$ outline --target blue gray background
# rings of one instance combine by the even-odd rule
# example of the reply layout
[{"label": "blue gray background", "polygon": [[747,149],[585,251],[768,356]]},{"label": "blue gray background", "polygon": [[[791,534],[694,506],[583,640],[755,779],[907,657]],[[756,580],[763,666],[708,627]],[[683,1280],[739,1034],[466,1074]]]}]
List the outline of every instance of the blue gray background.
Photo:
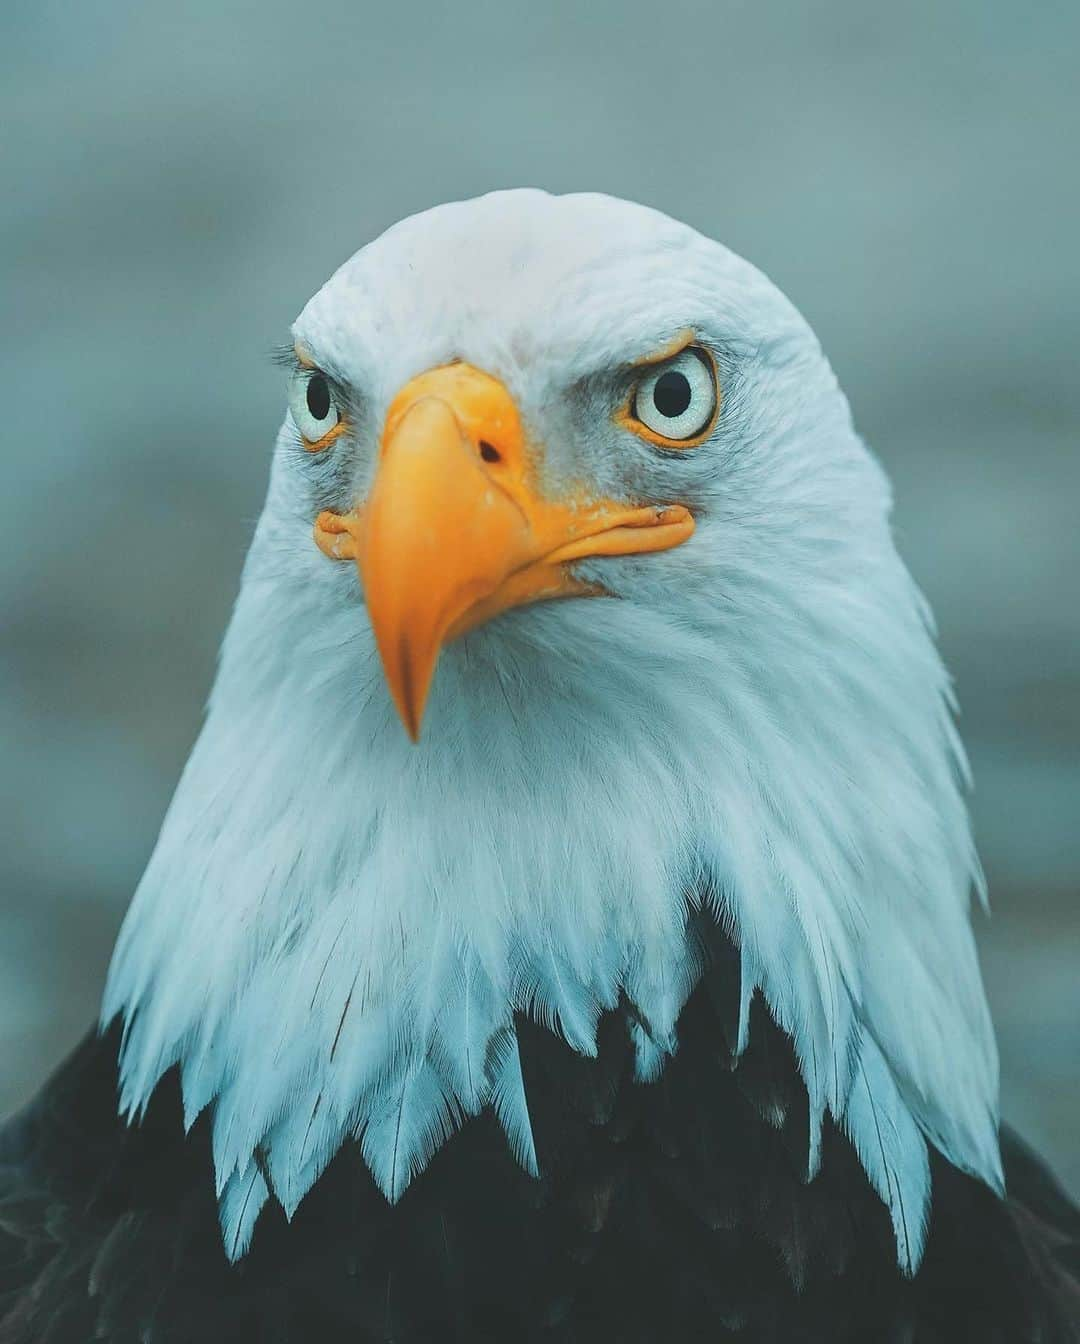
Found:
[{"label": "blue gray background", "polygon": [[3,445],[0,523],[0,1112],[25,1097],[93,1018],[111,943],[194,735],[262,491],[282,403],[282,375],[266,358],[308,296],[347,254],[400,216],[436,202],[511,184],[600,189],[652,203],[722,239],[765,269],[807,313],[830,353],[862,429],[895,478],[899,545],[935,606],[978,782],[973,810],[996,913],[978,929],[1003,1058],[1003,1108],[1080,1192],[1080,378],[1080,179],[1078,175],[1080,6],[917,1],[903,5],[652,0],[369,5],[360,0],[35,1],[0,12],[0,431]]}]

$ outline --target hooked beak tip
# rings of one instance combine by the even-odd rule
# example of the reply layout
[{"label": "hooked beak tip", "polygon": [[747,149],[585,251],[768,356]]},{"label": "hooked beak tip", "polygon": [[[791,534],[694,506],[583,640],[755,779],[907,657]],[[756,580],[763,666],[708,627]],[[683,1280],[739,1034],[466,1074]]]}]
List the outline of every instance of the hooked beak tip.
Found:
[{"label": "hooked beak tip", "polygon": [[433,640],[431,649],[425,651],[425,656],[417,658],[417,652],[407,634],[403,633],[397,644],[393,661],[384,659],[393,700],[402,724],[410,740],[414,745],[418,743],[427,699],[440,647],[439,641]]}]

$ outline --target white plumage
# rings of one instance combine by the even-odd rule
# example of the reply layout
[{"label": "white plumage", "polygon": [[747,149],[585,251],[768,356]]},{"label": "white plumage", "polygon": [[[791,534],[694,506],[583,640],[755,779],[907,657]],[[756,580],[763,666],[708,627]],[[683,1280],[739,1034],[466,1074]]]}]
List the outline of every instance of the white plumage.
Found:
[{"label": "white plumage", "polygon": [[[925,604],[893,547],[886,478],[854,432],[846,402],[808,325],[765,276],[720,246],[652,211],[606,198],[515,191],[438,208],[403,222],[353,257],[307,305],[294,330],[305,351],[355,395],[355,456],[313,461],[286,419],[207,716],[116,948],[102,1019],[124,1014],[123,1106],[138,1113],[164,1070],[179,1060],[189,1121],[211,1104],[223,1228],[230,1255],[243,1254],[268,1191],[256,1152],[290,1214],[341,1144],[355,1136],[380,1187],[393,1200],[469,1114],[492,1104],[521,1163],[536,1166],[512,1014],[526,1011],[590,1054],[598,1016],[625,989],[651,1026],[637,1038],[640,1077],[654,1077],[677,1044],[677,1019],[697,973],[685,936],[687,901],[710,901],[740,943],[745,995],[756,985],[793,1041],[818,1124],[828,1110],[848,1132],[893,1221],[902,1265],[919,1263],[930,1187],[924,1134],[956,1165],[999,1187],[996,1054],[969,922],[969,892],[981,882],[962,795],[966,769]],[[364,498],[387,402],[409,377],[458,357],[498,376],[515,397],[550,486],[580,481],[616,499],[696,500],[693,540],[663,553],[582,562],[612,596],[543,603],[514,610],[461,638],[442,653],[419,746],[411,745],[393,712],[353,567],[332,564],[312,543],[313,515],[336,490]],[[605,375],[660,348],[687,327],[716,355],[725,400],[714,436],[692,455],[660,455],[612,422]]]}]

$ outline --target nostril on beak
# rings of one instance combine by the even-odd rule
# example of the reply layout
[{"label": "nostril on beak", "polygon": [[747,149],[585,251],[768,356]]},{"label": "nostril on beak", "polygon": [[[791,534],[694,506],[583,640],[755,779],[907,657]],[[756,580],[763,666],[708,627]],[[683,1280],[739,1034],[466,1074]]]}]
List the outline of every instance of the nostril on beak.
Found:
[{"label": "nostril on beak", "polygon": [[501,461],[501,455],[494,445],[487,441],[481,440],[478,446],[481,457],[487,463],[496,463]]}]

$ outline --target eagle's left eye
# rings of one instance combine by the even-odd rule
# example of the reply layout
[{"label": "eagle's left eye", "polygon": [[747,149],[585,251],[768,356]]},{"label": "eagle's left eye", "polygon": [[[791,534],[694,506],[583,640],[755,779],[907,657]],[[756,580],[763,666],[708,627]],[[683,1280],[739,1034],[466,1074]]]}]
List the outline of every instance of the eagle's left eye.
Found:
[{"label": "eagle's left eye", "polygon": [[635,387],[630,405],[631,426],[652,440],[676,446],[697,442],[712,425],[719,402],[713,362],[704,350],[691,346],[670,359],[648,368]]},{"label": "eagle's left eye", "polygon": [[338,423],[339,415],[328,380],[320,370],[305,367],[296,371],[290,380],[289,393],[290,414],[298,430],[308,444],[319,444]]}]

